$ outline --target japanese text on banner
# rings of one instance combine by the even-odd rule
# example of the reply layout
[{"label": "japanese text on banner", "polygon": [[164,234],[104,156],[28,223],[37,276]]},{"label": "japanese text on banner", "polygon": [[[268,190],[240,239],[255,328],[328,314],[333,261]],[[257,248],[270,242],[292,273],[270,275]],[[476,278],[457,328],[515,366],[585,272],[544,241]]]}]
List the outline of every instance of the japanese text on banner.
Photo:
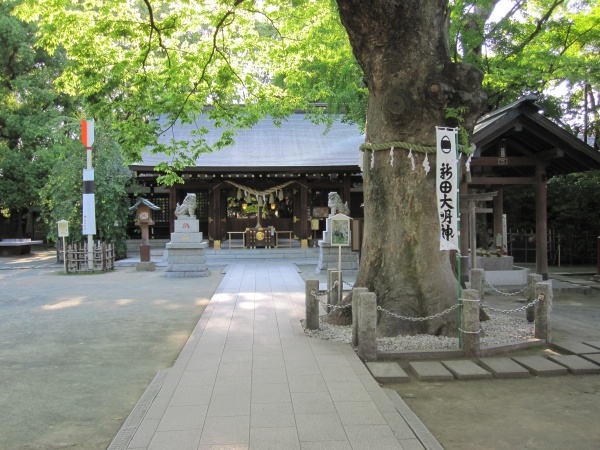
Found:
[{"label": "japanese text on banner", "polygon": [[436,188],[440,226],[440,250],[458,250],[458,237],[459,233],[458,226],[458,173],[456,147],[457,129],[436,127],[437,149],[436,166]]}]

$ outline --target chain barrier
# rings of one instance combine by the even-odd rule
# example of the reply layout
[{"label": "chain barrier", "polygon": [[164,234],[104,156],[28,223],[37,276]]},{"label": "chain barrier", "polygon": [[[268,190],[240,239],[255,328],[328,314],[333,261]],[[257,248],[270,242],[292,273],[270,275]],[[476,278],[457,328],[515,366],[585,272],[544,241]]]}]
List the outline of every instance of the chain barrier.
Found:
[{"label": "chain barrier", "polygon": [[351,303],[344,305],[339,306],[333,304],[329,304],[323,301],[320,297],[325,296],[332,292],[338,285],[338,280],[335,280],[332,286],[329,290],[323,291],[311,291],[310,295],[320,303],[326,311],[341,309],[345,309],[346,308],[351,307]]},{"label": "chain barrier", "polygon": [[505,292],[501,291],[492,285],[486,280],[483,282],[494,291],[499,294],[505,296],[513,296],[521,294],[526,291],[528,287],[527,285],[522,289],[519,291],[512,293]]},{"label": "chain barrier", "polygon": [[481,308],[491,310],[489,311],[496,312],[506,314],[510,314],[518,312],[524,311],[529,308],[541,301],[542,301],[544,296],[540,295],[533,301],[521,307],[511,310],[507,310],[497,309],[483,303],[481,303]]},{"label": "chain barrier", "polygon": [[457,308],[460,305],[456,304],[449,308],[434,315],[426,317],[412,317],[402,316],[392,312],[385,309],[380,306],[377,306],[377,310],[385,313],[397,319],[418,322],[435,319],[440,317],[448,313]]}]

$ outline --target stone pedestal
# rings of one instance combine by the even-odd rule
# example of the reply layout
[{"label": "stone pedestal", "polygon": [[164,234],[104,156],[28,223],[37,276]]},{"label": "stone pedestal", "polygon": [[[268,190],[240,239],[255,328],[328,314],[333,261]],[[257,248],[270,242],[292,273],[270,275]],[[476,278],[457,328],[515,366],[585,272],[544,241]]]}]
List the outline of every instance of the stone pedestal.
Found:
[{"label": "stone pedestal", "polygon": [[[318,242],[320,248],[319,257],[316,273],[327,272],[328,268],[338,270],[339,250],[338,245],[334,246],[322,240]],[[342,246],[341,259],[341,268],[343,273],[349,275],[357,275],[359,266],[358,254],[352,251],[350,246]]]},{"label": "stone pedestal", "polygon": [[168,252],[167,267],[164,274],[165,277],[198,277],[209,276],[210,272],[206,263],[206,259],[205,250],[208,246],[208,242],[203,240],[203,235],[199,230],[199,219],[181,217],[175,220],[174,232],[171,235],[171,242],[165,245]]}]

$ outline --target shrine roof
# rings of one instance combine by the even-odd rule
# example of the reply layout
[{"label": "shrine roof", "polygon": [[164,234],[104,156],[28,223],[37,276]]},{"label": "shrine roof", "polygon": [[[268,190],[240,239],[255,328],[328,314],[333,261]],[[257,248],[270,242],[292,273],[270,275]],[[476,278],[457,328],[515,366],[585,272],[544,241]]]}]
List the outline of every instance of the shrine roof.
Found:
[{"label": "shrine roof", "polygon": [[[533,95],[528,95],[504,107],[482,116],[475,127],[472,141],[477,147],[473,159],[475,171],[484,176],[506,177],[533,176],[535,172],[534,164],[522,164],[528,160],[546,166],[546,172],[548,176],[579,172],[594,169],[600,169],[600,153],[562,127],[543,115],[542,107],[535,102],[539,99]],[[499,158],[502,145],[505,150],[505,161],[496,163],[492,160]],[[477,164],[476,159],[487,158],[490,164]]]},{"label": "shrine roof", "polygon": [[[336,121],[326,133],[326,125],[314,123],[307,119],[305,114],[298,113],[284,119],[278,128],[270,117],[261,120],[250,129],[235,131],[234,144],[215,152],[202,154],[195,161],[196,165],[188,170],[212,172],[228,171],[281,171],[314,168],[318,170],[358,170],[359,147],[364,141],[364,136],[355,125],[351,125]],[[177,123],[166,133],[160,137],[159,143],[168,144],[172,139],[176,141],[191,141],[197,138],[194,134],[195,130],[205,126],[209,131],[204,137],[209,145],[215,143],[222,131],[215,128],[205,115],[200,115],[194,123],[188,124]],[[129,167],[133,170],[147,170],[162,162],[168,162],[171,158],[163,153],[153,154],[148,151],[143,153],[141,161]]]}]

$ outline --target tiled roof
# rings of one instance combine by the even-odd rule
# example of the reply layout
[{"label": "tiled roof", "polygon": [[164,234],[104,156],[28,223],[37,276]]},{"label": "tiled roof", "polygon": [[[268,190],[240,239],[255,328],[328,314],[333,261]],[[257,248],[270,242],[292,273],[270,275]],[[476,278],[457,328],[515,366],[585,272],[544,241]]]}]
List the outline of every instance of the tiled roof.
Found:
[{"label": "tiled roof", "polygon": [[[249,130],[239,130],[234,138],[236,144],[209,154],[203,154],[195,161],[198,168],[267,168],[346,167],[358,166],[359,145],[364,142],[364,137],[356,126],[345,124],[337,121],[326,134],[326,125],[317,125],[308,120],[304,114],[293,114],[277,127],[270,118],[265,118]],[[167,144],[172,139],[177,141],[194,139],[192,131],[205,126],[211,131],[205,137],[209,144],[215,142],[221,132],[215,129],[205,116],[201,116],[194,124],[178,124],[166,135],[161,136],[159,142]],[[146,151],[141,162],[132,166],[153,166],[163,161],[169,161],[169,157],[163,154],[152,154]]]}]

